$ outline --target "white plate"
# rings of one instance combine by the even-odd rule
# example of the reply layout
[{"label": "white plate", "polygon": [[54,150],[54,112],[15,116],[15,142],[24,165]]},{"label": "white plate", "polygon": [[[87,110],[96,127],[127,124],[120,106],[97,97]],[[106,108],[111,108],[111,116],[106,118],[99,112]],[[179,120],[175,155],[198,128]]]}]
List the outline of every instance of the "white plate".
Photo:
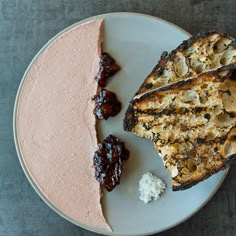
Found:
[{"label": "white plate", "polygon": [[[107,88],[113,91],[117,94],[123,105],[123,109],[119,115],[106,121],[99,122],[98,126],[100,139],[102,139],[110,134],[114,134],[123,140],[131,153],[130,158],[126,163],[121,183],[113,192],[109,193],[105,192],[103,200],[103,207],[106,218],[113,229],[112,235],[145,235],[159,232],[174,226],[184,221],[201,208],[213,195],[222,183],[227,171],[223,171],[213,176],[207,180],[185,191],[173,192],[171,189],[171,179],[168,172],[166,171],[151,142],[147,140],[140,138],[131,133],[124,132],[122,125],[123,117],[129,101],[140,85],[158,61],[161,54],[164,50],[171,51],[185,39],[189,37],[188,33],[180,28],[172,24],[160,19],[146,15],[130,13],[112,13],[93,17],[82,21],[73,25],[57,35],[48,43],[44,47],[36,56],[26,71],[25,75],[39,54],[54,40],[62,33],[82,23],[95,18],[101,18],[105,19],[105,29],[103,50],[112,54],[123,69],[111,79]],[[150,171],[164,180],[167,184],[167,189],[160,200],[145,205],[144,203],[139,200],[138,182],[142,174],[148,171]],[[88,226],[82,225],[78,222],[70,218],[54,206],[39,190],[36,183],[30,178],[29,174],[20,154],[15,129],[15,115],[17,108],[17,99],[23,83],[21,83],[16,100],[14,114],[14,134],[17,152],[22,166],[30,182],[42,199],[54,210],[68,220],[87,229],[100,233],[105,233]]]}]

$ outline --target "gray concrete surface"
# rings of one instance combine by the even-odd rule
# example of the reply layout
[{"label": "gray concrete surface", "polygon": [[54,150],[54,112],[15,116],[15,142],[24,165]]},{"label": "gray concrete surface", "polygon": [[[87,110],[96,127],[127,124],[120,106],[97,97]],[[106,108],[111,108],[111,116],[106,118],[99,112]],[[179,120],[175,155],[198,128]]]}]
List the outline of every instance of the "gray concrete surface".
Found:
[{"label": "gray concrete surface", "polygon": [[[192,33],[214,29],[236,36],[236,0],[189,0],[179,0],[175,1],[167,0],[69,0],[0,0],[0,236],[71,236],[75,235],[84,236],[94,236],[98,234],[89,232],[71,224],[63,219],[51,210],[36,194],[26,179],[18,161],[13,141],[12,128],[12,115],[15,96],[21,78],[28,64],[36,53],[51,37],[64,28],[75,22],[90,16],[103,13],[123,11],[138,12],[154,15],[170,21]],[[206,236],[210,235],[219,236],[236,236],[236,163],[234,163],[223,185],[208,204],[189,220],[174,228],[159,234],[165,236],[199,235]]]}]

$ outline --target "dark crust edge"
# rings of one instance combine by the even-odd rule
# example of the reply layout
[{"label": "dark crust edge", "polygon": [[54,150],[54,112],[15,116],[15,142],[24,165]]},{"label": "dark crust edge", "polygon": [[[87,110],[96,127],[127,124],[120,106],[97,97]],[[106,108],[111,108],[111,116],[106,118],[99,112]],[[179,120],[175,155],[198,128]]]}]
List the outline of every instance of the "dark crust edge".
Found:
[{"label": "dark crust edge", "polygon": [[169,55],[167,51],[166,51],[162,52],[162,53],[158,62],[153,69],[148,75],[143,82],[136,93],[134,94],[137,95],[141,93],[143,88],[148,88],[145,86],[149,86],[149,85],[146,81],[148,78],[154,75],[158,74],[164,70],[162,69],[164,69],[169,57]]},{"label": "dark crust edge", "polygon": [[177,48],[173,50],[168,54],[168,52],[164,51],[161,55],[160,59],[156,66],[153,68],[152,72],[148,75],[135,94],[136,95],[140,94],[143,88],[147,88],[145,87],[148,86],[148,83],[146,83],[146,80],[150,77],[159,73],[164,69],[166,64],[168,60],[173,61],[176,53],[178,52],[182,52],[193,45],[195,42],[199,40],[207,37],[214,34],[219,34],[220,36],[228,38],[232,40],[232,41],[229,46],[233,46],[236,47],[236,41],[233,37],[226,33],[221,33],[214,30],[207,32],[200,32],[195,35],[194,35],[188,39],[183,41]]},{"label": "dark crust edge", "polygon": [[199,179],[194,181],[188,182],[185,183],[180,185],[181,186],[173,186],[172,184],[172,190],[175,191],[185,190],[190,188],[199,183],[205,180],[214,174],[225,169],[230,166],[233,161],[236,160],[236,154],[233,154],[231,155],[226,158],[225,158],[224,162],[220,168],[215,170],[214,170],[199,180]]},{"label": "dark crust edge", "polygon": [[137,117],[135,115],[135,110],[134,110],[132,105],[132,101],[131,101],[127,109],[125,114],[125,118],[123,120],[123,128],[125,131],[132,132],[132,130],[135,126],[138,121]]}]

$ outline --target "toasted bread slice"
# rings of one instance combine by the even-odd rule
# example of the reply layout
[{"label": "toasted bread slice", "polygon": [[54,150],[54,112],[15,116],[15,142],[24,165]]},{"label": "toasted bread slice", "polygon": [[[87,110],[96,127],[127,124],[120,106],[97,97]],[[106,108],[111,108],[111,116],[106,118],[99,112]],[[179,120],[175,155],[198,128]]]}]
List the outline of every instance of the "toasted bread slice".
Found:
[{"label": "toasted bread slice", "polygon": [[234,133],[236,136],[236,77],[232,69],[236,69],[236,63],[223,67],[217,70],[201,74],[199,76],[189,79],[180,81],[136,96],[132,101],[127,111],[124,123],[125,130],[131,131],[142,137],[149,138],[155,143],[155,147],[163,158],[166,168],[172,172],[173,184],[173,189],[178,190],[187,188],[206,178],[225,167],[230,160],[236,157],[236,144],[234,141]]},{"label": "toasted bread slice", "polygon": [[209,125],[208,119],[209,113],[216,115],[221,112],[222,109],[228,109],[229,117],[230,115],[231,103],[227,105],[222,103],[230,97],[233,102],[236,101],[236,89],[233,71],[236,67],[236,63],[226,66],[225,66],[215,71],[204,73],[194,78],[181,81],[135,96],[131,102],[127,110],[124,121],[124,130],[133,132],[142,137],[149,138],[154,141],[159,128],[162,127],[164,131],[168,125],[169,129],[167,131],[171,134],[176,135],[175,131],[170,132],[173,125],[178,126],[178,129],[185,131],[190,127],[195,126],[200,126]]},{"label": "toasted bread slice", "polygon": [[190,78],[202,73],[214,70],[223,66],[228,65],[236,61],[236,44],[234,39],[228,35],[215,32],[210,32],[206,33],[200,33],[196,35],[185,41],[169,54],[166,52],[163,53],[158,63],[150,74],[145,80],[141,86],[136,94],[140,94],[159,87],[182,80],[186,78]]}]

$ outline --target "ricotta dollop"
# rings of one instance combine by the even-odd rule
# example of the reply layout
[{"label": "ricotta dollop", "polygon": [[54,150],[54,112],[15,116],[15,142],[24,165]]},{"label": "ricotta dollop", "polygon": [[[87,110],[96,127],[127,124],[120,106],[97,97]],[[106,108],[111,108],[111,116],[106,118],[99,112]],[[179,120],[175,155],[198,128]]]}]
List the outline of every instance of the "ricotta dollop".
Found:
[{"label": "ricotta dollop", "polygon": [[161,197],[160,196],[164,191],[166,187],[165,183],[159,178],[151,173],[152,172],[147,172],[147,173],[142,175],[142,177],[139,182],[140,200],[141,200],[145,203],[147,203],[153,200],[157,200]]}]

